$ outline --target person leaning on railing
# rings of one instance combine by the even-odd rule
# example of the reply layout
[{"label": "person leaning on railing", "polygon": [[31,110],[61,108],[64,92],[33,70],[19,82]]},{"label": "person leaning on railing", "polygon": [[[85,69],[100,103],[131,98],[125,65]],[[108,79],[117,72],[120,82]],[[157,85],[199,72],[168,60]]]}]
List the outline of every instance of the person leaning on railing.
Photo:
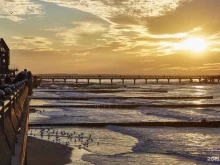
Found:
[{"label": "person leaning on railing", "polygon": [[12,81],[9,74],[7,74],[4,80],[5,84],[11,84]]},{"label": "person leaning on railing", "polygon": [[27,77],[28,83],[29,92],[28,92],[30,96],[32,94],[33,86],[32,74],[31,71],[28,71],[27,73]]},{"label": "person leaning on railing", "polygon": [[27,75],[25,71],[23,71],[19,73],[18,74],[13,81],[13,84],[23,80],[27,78]]},{"label": "person leaning on railing", "polygon": [[29,91],[29,95],[33,94],[32,93],[33,87],[32,77],[32,73],[29,71],[26,70],[28,69],[24,69],[24,71],[20,72],[15,78],[13,81],[13,84],[26,79],[28,84]]}]

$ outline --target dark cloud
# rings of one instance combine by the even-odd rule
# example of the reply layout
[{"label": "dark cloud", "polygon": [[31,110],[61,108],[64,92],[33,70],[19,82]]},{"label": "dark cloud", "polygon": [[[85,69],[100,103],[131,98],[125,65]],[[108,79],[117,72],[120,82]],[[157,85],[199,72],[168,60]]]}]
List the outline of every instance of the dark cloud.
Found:
[{"label": "dark cloud", "polygon": [[101,2],[106,5],[111,6],[115,7],[114,6],[124,5],[125,2],[126,4],[127,0],[110,0],[112,1],[106,0],[98,0]]},{"label": "dark cloud", "polygon": [[28,36],[24,37],[21,38],[25,39],[35,39],[37,37],[31,36]]},{"label": "dark cloud", "polygon": [[35,43],[39,44],[43,44],[47,42],[41,41],[35,41]]}]

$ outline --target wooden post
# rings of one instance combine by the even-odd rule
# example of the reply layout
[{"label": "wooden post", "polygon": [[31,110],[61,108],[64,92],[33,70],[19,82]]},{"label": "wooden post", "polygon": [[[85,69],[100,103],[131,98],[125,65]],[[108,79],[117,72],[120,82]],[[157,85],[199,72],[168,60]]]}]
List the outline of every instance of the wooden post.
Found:
[{"label": "wooden post", "polygon": [[136,79],[134,79],[134,84],[136,84]]},{"label": "wooden post", "polygon": [[122,79],[122,84],[124,84],[124,79]]},{"label": "wooden post", "polygon": [[168,83],[170,83],[170,79],[168,79]]},{"label": "wooden post", "polygon": [[113,79],[111,79],[111,84],[113,84]]},{"label": "wooden post", "polygon": [[4,125],[5,121],[4,123],[5,119],[5,115],[4,111],[5,109],[4,105],[4,101],[1,100],[0,102],[2,107],[2,110],[0,112],[1,118],[0,122],[1,120],[2,131],[4,135],[5,132],[5,128],[4,130],[5,126]]},{"label": "wooden post", "polygon": [[78,79],[76,79],[76,84],[78,84]]},{"label": "wooden post", "polygon": [[87,80],[87,84],[89,84],[90,83],[88,78]]},{"label": "wooden post", "polygon": [[14,93],[13,102],[13,108],[15,111],[16,107],[15,109],[16,105],[15,107],[16,98],[16,95]]},{"label": "wooden post", "polygon": [[99,84],[101,84],[101,79],[99,79]]},{"label": "wooden post", "polygon": [[12,100],[10,96],[9,96],[5,99],[9,100],[9,102],[8,107],[9,107],[8,111],[9,119],[11,120],[12,106]]},{"label": "wooden post", "polygon": [[159,80],[160,79],[156,79],[158,85]]}]

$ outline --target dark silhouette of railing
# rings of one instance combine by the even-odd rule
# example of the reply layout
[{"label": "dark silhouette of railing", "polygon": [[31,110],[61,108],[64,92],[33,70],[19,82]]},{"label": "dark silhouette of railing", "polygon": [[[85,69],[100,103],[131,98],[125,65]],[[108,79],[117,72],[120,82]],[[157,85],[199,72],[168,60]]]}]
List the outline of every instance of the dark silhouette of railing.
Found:
[{"label": "dark silhouette of railing", "polygon": [[[24,117],[25,117],[25,122],[28,123],[27,114],[28,112],[24,110],[26,99],[28,95],[28,80],[24,80],[11,85],[10,85],[6,87],[2,90],[0,90],[0,105],[1,103],[0,110],[0,164],[3,165],[7,165],[12,163],[12,156],[15,156],[15,143],[18,141],[17,136],[20,132],[21,128],[21,124]],[[22,146],[21,148],[23,151],[19,157],[19,161],[20,163],[17,164],[24,164],[25,160],[25,153],[26,147],[25,142],[22,142]],[[24,124],[24,129],[26,132],[24,132],[23,137],[27,136],[27,131],[28,124]]]}]

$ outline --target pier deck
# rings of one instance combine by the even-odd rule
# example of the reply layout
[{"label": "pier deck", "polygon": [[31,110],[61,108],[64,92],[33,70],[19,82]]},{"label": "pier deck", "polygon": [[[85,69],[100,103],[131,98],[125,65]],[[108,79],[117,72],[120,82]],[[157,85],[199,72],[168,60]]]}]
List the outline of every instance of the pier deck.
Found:
[{"label": "pier deck", "polygon": [[188,76],[170,75],[35,75],[41,77],[42,80],[48,79],[52,80],[53,84],[55,81],[55,79],[63,79],[66,84],[66,80],[70,79],[74,79],[76,84],[80,83],[77,81],[80,80],[87,80],[87,84],[89,84],[91,79],[95,80],[99,80],[99,84],[103,83],[102,82],[102,80],[106,80],[106,79],[110,80],[111,84],[113,84],[113,80],[121,80],[123,85],[125,82],[125,80],[133,80],[134,82],[134,84],[136,84],[136,80],[145,80],[146,85],[149,79],[150,80],[155,80],[158,84],[159,82],[159,80],[167,80],[168,83],[170,83],[170,80],[178,80],[180,84],[182,81],[183,80],[189,80],[189,82],[194,82],[192,81],[196,79],[200,82],[204,81],[205,82],[209,82],[214,83],[216,80],[219,84],[220,80],[220,75],[200,75]]}]

